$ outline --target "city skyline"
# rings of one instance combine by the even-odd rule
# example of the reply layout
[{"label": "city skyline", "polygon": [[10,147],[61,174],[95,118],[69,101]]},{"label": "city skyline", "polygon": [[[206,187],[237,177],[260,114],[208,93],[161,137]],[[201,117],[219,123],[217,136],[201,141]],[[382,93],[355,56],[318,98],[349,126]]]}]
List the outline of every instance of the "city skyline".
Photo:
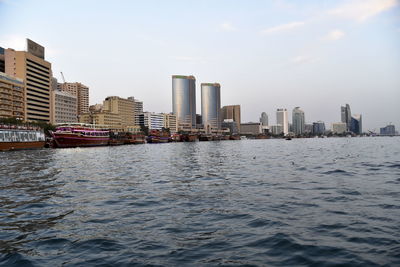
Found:
[{"label": "city skyline", "polygon": [[[34,1],[0,1],[0,23],[4,26],[0,35],[0,46],[24,50],[25,37],[34,40],[46,47],[46,60],[52,63],[53,75],[61,81],[59,72],[63,71],[68,82],[81,82],[91,88],[90,104],[100,103],[106,96],[115,95],[123,97],[133,96],[144,102],[145,110],[168,113],[172,111],[170,90],[170,77],[175,74],[194,75],[197,81],[196,95],[200,96],[200,83],[218,81],[223,89],[220,106],[241,104],[242,121],[258,121],[260,113],[265,111],[272,119],[276,109],[282,107],[290,110],[299,105],[306,114],[306,123],[322,120],[328,125],[341,120],[338,108],[341,104],[349,103],[354,111],[363,115],[363,130],[378,129],[390,123],[399,125],[400,108],[396,100],[400,99],[400,80],[398,73],[400,66],[400,38],[399,1],[337,1],[333,3],[320,3],[312,1],[302,5],[291,1],[254,2],[231,5],[223,1],[216,3],[207,2],[184,6],[174,2],[127,3],[123,1],[118,5],[110,5],[105,2],[91,2],[79,3],[81,10],[75,10],[74,1],[53,3],[44,0],[40,11]],[[200,97],[196,97],[196,113],[201,114]],[[88,14],[84,12],[95,5],[96,12]],[[101,21],[105,15],[108,19],[110,26]],[[207,11],[207,20],[198,20]],[[82,24],[79,31],[75,19]]]}]

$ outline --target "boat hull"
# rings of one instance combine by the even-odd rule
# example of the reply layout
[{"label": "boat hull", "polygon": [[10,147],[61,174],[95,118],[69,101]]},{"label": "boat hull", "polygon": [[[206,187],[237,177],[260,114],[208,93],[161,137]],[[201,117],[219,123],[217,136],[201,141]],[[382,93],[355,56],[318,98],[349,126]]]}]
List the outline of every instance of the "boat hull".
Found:
[{"label": "boat hull", "polygon": [[102,146],[106,146],[109,145],[110,137],[80,136],[72,134],[55,134],[53,135],[55,146],[59,148],[80,147]]},{"label": "boat hull", "polygon": [[0,142],[0,151],[22,150],[29,149],[37,149],[44,148],[45,144],[45,141],[34,141],[32,142]]}]

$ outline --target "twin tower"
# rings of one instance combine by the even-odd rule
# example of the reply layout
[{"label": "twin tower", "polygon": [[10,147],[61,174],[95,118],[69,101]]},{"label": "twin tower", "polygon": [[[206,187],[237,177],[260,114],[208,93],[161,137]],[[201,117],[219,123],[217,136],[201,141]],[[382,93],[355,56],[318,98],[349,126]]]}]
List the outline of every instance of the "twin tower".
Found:
[{"label": "twin tower", "polygon": [[[194,76],[190,76],[172,75],[172,99],[173,113],[176,115],[178,123],[185,128],[196,128],[196,87],[195,85],[196,81]],[[221,107],[220,88],[220,84],[216,83],[201,83],[201,108],[202,122],[204,129],[221,129]]]}]

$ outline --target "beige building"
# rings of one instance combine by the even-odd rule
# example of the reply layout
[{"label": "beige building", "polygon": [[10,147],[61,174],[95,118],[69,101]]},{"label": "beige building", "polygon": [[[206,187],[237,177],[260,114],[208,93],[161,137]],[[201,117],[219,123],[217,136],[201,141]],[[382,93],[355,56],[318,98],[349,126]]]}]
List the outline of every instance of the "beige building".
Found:
[{"label": "beige building", "polygon": [[84,113],[90,112],[89,111],[89,87],[86,86],[81,83],[77,82],[73,83],[59,83],[58,85],[58,89],[64,91],[68,92],[77,97],[77,110],[78,116]]},{"label": "beige building", "polygon": [[37,121],[50,122],[50,93],[52,73],[51,68],[51,64],[44,59],[44,48],[28,39],[27,40],[27,44],[28,48],[27,51],[16,51],[12,49],[7,49],[4,51],[5,65],[5,70],[6,74],[23,79],[25,82],[26,87],[24,99],[25,101],[25,120],[30,121]]},{"label": "beige building", "polygon": [[332,128],[331,126],[332,132],[332,133],[337,134],[342,134],[346,132],[347,130],[347,124],[344,122],[339,122],[335,123],[332,123]]},{"label": "beige building", "polygon": [[117,114],[120,116],[123,129],[127,127],[125,126],[133,126],[134,124],[135,112],[134,113],[135,106],[134,101],[133,99],[129,99],[121,98],[117,96],[111,96],[106,98],[103,102],[103,111],[112,113]]},{"label": "beige building", "polygon": [[248,134],[257,135],[261,133],[261,125],[258,121],[257,123],[250,122],[248,123],[243,123],[241,124],[240,133],[243,134]]},{"label": "beige building", "polygon": [[232,119],[237,124],[237,128],[239,131],[240,133],[241,127],[241,114],[240,105],[230,105],[228,106],[223,106],[222,109],[222,121],[228,119]]},{"label": "beige building", "polygon": [[164,118],[163,122],[164,124],[163,128],[169,128],[171,133],[175,133],[178,132],[178,125],[176,115],[172,114],[163,114]]},{"label": "beige building", "polygon": [[118,130],[124,130],[122,123],[121,116],[117,115],[119,114],[112,113],[108,111],[96,111],[98,112],[85,113],[81,114],[79,118],[79,122],[104,126],[111,129]]},{"label": "beige building", "polygon": [[53,90],[51,92],[51,123],[55,124],[60,123],[74,123],[78,122],[77,107],[77,97],[65,91]]},{"label": "beige building", "polygon": [[13,117],[24,121],[25,115],[24,100],[25,86],[23,80],[18,78],[13,77],[2,72],[0,72],[0,118],[9,118]]},{"label": "beige building", "polygon": [[143,102],[138,100],[133,97],[128,97],[129,100],[133,100],[134,102],[134,125],[139,126],[140,124],[140,115],[143,114]]}]

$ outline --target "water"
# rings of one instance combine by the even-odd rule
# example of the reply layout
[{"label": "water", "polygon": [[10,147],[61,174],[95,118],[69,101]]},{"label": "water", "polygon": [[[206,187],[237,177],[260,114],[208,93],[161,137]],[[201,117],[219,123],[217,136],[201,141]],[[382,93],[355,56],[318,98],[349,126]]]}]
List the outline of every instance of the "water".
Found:
[{"label": "water", "polygon": [[286,266],[291,265],[346,265],[351,266],[400,265],[400,138],[345,138],[277,140],[259,140],[140,145],[130,146],[27,151],[0,153],[0,265],[9,266],[84,266],[97,265],[108,266],[157,265],[167,266],[258,265]]}]

